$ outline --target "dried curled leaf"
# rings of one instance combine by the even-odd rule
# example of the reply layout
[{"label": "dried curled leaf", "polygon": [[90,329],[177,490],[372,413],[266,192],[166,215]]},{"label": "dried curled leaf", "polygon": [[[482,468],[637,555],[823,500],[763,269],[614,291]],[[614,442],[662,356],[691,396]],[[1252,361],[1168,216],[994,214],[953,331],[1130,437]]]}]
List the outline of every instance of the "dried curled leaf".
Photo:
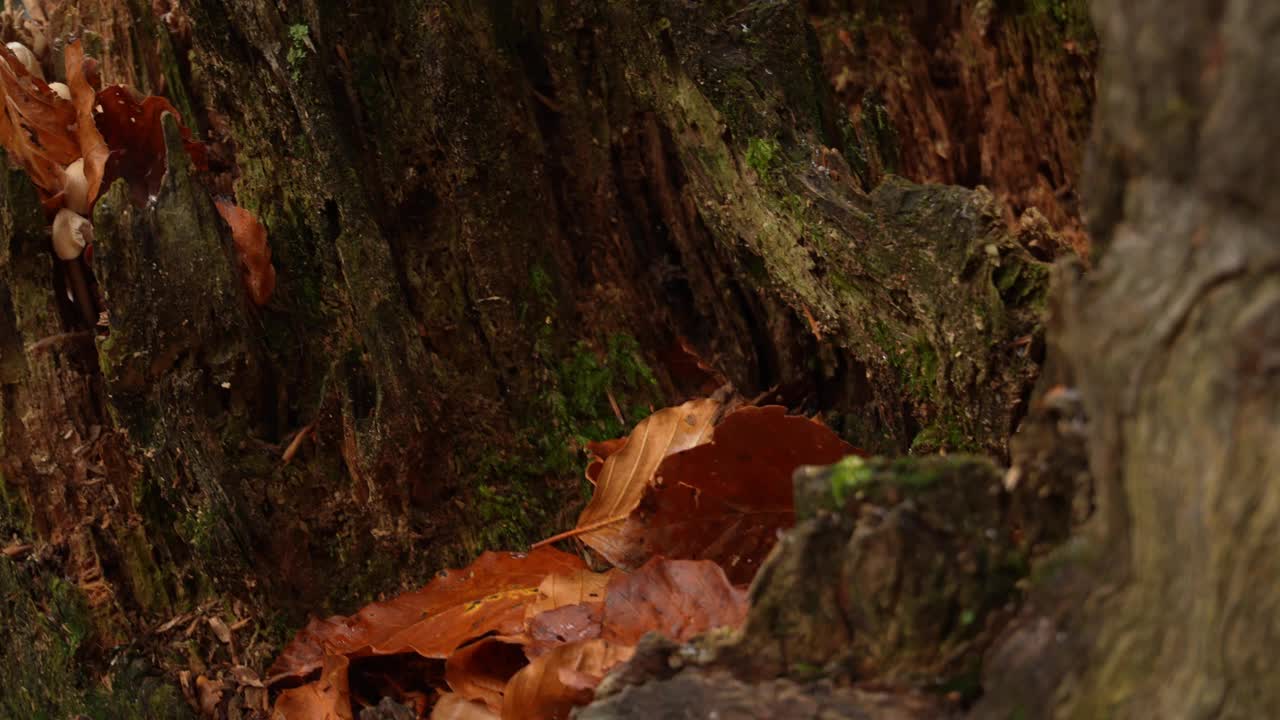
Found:
[{"label": "dried curled leaf", "polygon": [[638,565],[636,552],[639,548],[639,539],[624,535],[624,522],[636,508],[653,479],[655,470],[667,456],[707,442],[712,435],[712,424],[721,407],[720,403],[711,399],[699,399],[657,412],[639,423],[623,445],[609,454],[599,474],[595,491],[589,503],[580,515],[577,528],[568,535],[576,535],[616,566],[627,567]]},{"label": "dried curled leaf", "polygon": [[161,120],[166,113],[172,115],[177,124],[187,152],[197,170],[207,170],[207,151],[203,144],[193,140],[190,131],[182,124],[181,116],[167,99],[157,96],[142,97],[128,87],[113,84],[97,93],[96,125],[110,152],[106,162],[103,184],[109,184],[117,178],[124,178],[129,184],[132,202],[139,208],[158,193],[168,168],[168,161]]},{"label": "dried curled leaf", "polygon": [[8,47],[0,47],[0,94],[4,103],[0,117],[0,143],[12,159],[25,170],[35,184],[49,197],[62,191],[64,167],[80,157],[80,146],[73,132],[76,125],[75,109],[71,103],[61,98],[40,78],[33,76]]},{"label": "dried curled leaf", "polygon": [[266,229],[250,211],[228,202],[219,199],[216,203],[218,211],[231,228],[234,242],[239,260],[244,281],[251,298],[256,305],[261,306],[268,302],[274,290],[276,279],[276,273],[271,261],[271,250],[267,240]]},{"label": "dried curled leaf", "polygon": [[433,708],[429,720],[498,720],[500,716],[483,703],[470,701],[456,694],[457,693],[441,693]]},{"label": "dried curled leaf", "polygon": [[445,680],[455,694],[464,699],[483,703],[493,711],[498,712],[502,707],[504,690],[509,680],[528,663],[521,645],[494,638],[486,638],[456,650],[446,661]]},{"label": "dried curled leaf", "polygon": [[746,592],[731,585],[721,567],[710,561],[676,560],[655,557],[634,573],[617,576],[609,583],[602,620],[602,639],[626,645],[635,645],[647,632],[655,631],[676,641],[686,641],[697,635],[719,627],[739,627],[745,620],[748,607]]},{"label": "dried curled leaf", "polygon": [[707,559],[717,562],[736,584],[748,584],[775,543],[780,532],[794,525],[792,473],[802,465],[827,465],[857,451],[827,427],[809,418],[788,415],[782,406],[744,407],[730,414],[716,427],[713,442],[668,457],[657,470],[655,486],[645,497],[632,521],[640,526],[647,555],[689,559]]},{"label": "dried curled leaf", "polygon": [[629,659],[634,653],[634,647],[594,639],[560,647],[536,659],[513,677],[506,687],[501,717],[505,720],[562,720],[567,718],[574,707],[589,703],[594,695],[594,689],[612,668]]},{"label": "dried curled leaf", "polygon": [[348,674],[349,659],[341,656],[330,656],[325,658],[322,675],[318,680],[300,687],[287,690],[280,695],[273,708],[271,720],[353,720]]},{"label": "dried curled leaf", "polygon": [[466,569],[447,571],[420,589],[383,602],[368,605],[353,616],[314,620],[287,646],[268,671],[268,685],[288,679],[303,679],[321,667],[326,653],[356,657],[414,651],[426,657],[444,658],[462,644],[491,632],[514,634],[523,630],[524,605],[537,599],[537,589],[545,577],[552,574],[571,574],[586,567],[580,558],[547,547],[526,554],[486,552]]},{"label": "dried curled leaf", "polygon": [[94,110],[97,103],[97,92],[92,80],[96,75],[96,62],[85,57],[81,42],[78,38],[67,46],[64,56],[67,83],[76,117],[76,138],[83,162],[83,176],[86,183],[85,198],[90,208],[100,192],[110,152],[106,142],[98,128],[94,116]]}]

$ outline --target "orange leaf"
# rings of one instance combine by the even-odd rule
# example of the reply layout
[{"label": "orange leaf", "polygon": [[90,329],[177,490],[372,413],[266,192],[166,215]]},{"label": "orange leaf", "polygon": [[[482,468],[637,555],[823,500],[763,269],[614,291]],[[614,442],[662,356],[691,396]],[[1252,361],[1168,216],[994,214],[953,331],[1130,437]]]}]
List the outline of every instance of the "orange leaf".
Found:
[{"label": "orange leaf", "polygon": [[626,444],[627,438],[620,438],[602,441],[592,441],[587,443],[587,448],[592,456],[584,476],[593,486],[597,484],[597,478],[608,457],[622,448]]},{"label": "orange leaf", "polygon": [[67,46],[64,55],[64,62],[68,86],[71,94],[71,102],[75,109],[77,145],[84,160],[84,172],[87,183],[87,199],[91,206],[100,191],[110,150],[95,122],[94,109],[97,102],[97,94],[89,77],[93,62],[85,57],[81,42],[78,38]]},{"label": "orange leaf", "polygon": [[465,700],[482,702],[496,713],[501,710],[503,702],[503,692],[508,682],[527,663],[522,646],[494,638],[486,638],[456,650],[447,660],[445,680],[457,696]]},{"label": "orange leaf", "polygon": [[627,660],[634,654],[634,648],[598,639],[560,647],[536,659],[528,666],[516,674],[507,685],[502,712],[503,720],[562,720],[567,718],[574,707],[587,704],[594,696],[594,689],[610,669]]},{"label": "orange leaf", "polygon": [[275,287],[276,273],[271,261],[271,252],[266,235],[266,229],[252,213],[232,203],[217,199],[216,206],[220,214],[231,228],[234,242],[239,260],[244,281],[253,302],[260,307],[269,301]]},{"label": "orange leaf", "polygon": [[453,693],[442,693],[436,702],[429,720],[499,720],[500,715],[482,703],[469,701]]},{"label": "orange leaf", "polygon": [[645,491],[653,480],[654,472],[665,457],[708,441],[712,433],[712,424],[721,406],[716,400],[699,399],[656,412],[638,424],[622,447],[607,458],[600,472],[595,493],[579,518],[577,528],[569,533],[544,540],[541,544],[576,535],[616,566],[627,567],[640,550],[639,539],[626,536],[623,531],[623,522],[638,505]]},{"label": "orange leaf", "polygon": [[676,560],[653,558],[636,572],[616,577],[609,584],[602,620],[602,639],[625,645],[635,645],[646,632],[656,631],[674,640],[683,642],[697,635],[719,627],[737,627],[745,621],[747,609],[747,593],[731,585],[720,566],[710,561]]},{"label": "orange leaf", "polygon": [[63,167],[80,157],[79,145],[72,131],[76,124],[75,107],[54,93],[42,79],[32,76],[7,47],[0,49],[0,95],[3,99],[3,106],[0,110],[0,142],[12,159],[24,169],[35,184],[48,195],[55,195],[63,189]]},{"label": "orange leaf", "polygon": [[539,588],[539,597],[525,610],[526,626],[525,631],[527,642],[524,649],[526,656],[534,658],[560,645],[598,637],[600,633],[600,620],[607,587],[611,578],[620,574],[615,570],[605,573],[595,573],[586,570],[570,575],[552,575],[545,578]]},{"label": "orange leaf", "polygon": [[320,667],[326,652],[354,657],[402,652],[422,648],[424,657],[445,658],[460,645],[493,631],[515,634],[523,630],[524,605],[536,599],[538,586],[547,575],[555,573],[568,574],[586,568],[581,558],[546,547],[526,554],[486,552],[467,568],[445,572],[420,589],[383,602],[370,604],[351,617],[335,616],[325,620],[314,620],[292,640],[268,671],[269,685],[288,679],[304,679]]},{"label": "orange leaf", "polygon": [[801,465],[827,465],[857,451],[827,427],[809,418],[787,415],[784,407],[744,407],[728,415],[716,428],[713,442],[668,457],[656,471],[657,483],[644,499],[633,520],[640,525],[647,554],[688,559],[710,559],[720,564],[735,584],[747,584],[776,542],[779,532],[794,525],[792,473]]},{"label": "orange leaf", "polygon": [[353,720],[347,669],[350,662],[345,657],[332,655],[325,658],[321,677],[314,682],[283,692],[277,699],[272,711],[272,720]]},{"label": "orange leaf", "polygon": [[599,603],[604,601],[606,587],[616,572],[599,573],[584,570],[571,574],[562,574],[548,575],[539,585],[537,599],[526,608],[526,619],[530,619],[537,615],[563,606],[584,603]]}]

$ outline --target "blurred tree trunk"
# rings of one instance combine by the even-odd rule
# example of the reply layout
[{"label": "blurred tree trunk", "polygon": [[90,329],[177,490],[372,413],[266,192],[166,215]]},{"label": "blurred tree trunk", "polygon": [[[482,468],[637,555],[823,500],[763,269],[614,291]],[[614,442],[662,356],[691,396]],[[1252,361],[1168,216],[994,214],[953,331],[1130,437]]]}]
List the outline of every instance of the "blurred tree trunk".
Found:
[{"label": "blurred tree trunk", "polygon": [[[32,187],[18,172],[4,176],[0,276],[0,526],[11,542],[0,569],[6,616],[0,675],[0,707],[19,717],[43,706],[88,713],[95,702],[137,704],[151,691],[131,680],[104,685],[79,668],[188,668],[191,657],[259,666],[307,613],[344,610],[486,548],[516,547],[569,525],[581,496],[582,440],[615,436],[653,408],[697,392],[707,378],[690,370],[689,351],[727,375],[741,391],[817,411],[854,443],[884,454],[964,449],[1002,456],[1036,376],[1048,270],[1023,248],[1040,234],[1010,232],[1004,206],[987,190],[918,185],[868,170],[869,142],[830,99],[804,13],[784,2],[445,2],[277,3],[264,0],[95,0],[48,4],[55,57],[68,33],[83,31],[89,52],[103,59],[105,79],[169,97],[212,148],[212,172],[200,179],[175,152],[164,191],[145,209],[129,208],[117,191],[98,204],[93,269],[110,315],[110,334],[93,338],[67,303]],[[261,310],[246,303],[210,194],[232,194],[267,225],[280,280],[273,300]],[[249,620],[228,649],[196,621],[209,614]],[[309,433],[290,464],[280,457],[300,431]]]},{"label": "blurred tree trunk", "polygon": [[1280,7],[1271,2],[1097,2],[1093,3],[1104,50],[1101,98],[1088,171],[1087,208],[1100,256],[1096,269],[1063,288],[1052,332],[1089,416],[1089,458],[1097,489],[1098,511],[1087,533],[1066,547],[1023,618],[991,657],[986,669],[989,695],[979,717],[1244,718],[1273,716],[1280,696],[1270,668],[1280,643],[1276,586],[1280,564],[1275,548],[1280,529],[1280,252],[1280,168],[1273,160],[1280,148],[1273,117],[1280,104],[1280,65],[1272,49],[1280,39]]}]

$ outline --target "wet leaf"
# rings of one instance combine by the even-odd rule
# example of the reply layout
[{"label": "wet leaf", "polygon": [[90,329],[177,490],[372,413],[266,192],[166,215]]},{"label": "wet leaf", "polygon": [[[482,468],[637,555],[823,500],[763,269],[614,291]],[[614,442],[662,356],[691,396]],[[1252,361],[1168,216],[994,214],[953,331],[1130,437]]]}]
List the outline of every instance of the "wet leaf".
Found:
[{"label": "wet leaf", "polygon": [[655,487],[644,498],[634,520],[641,525],[646,554],[687,559],[710,559],[721,565],[735,584],[747,584],[776,542],[779,532],[794,525],[792,473],[801,465],[827,465],[857,451],[827,427],[806,417],[788,416],[784,407],[744,407],[730,414],[716,427],[713,442],[668,457],[657,470]]},{"label": "wet leaf", "polygon": [[283,692],[277,699],[272,712],[272,720],[354,720],[351,708],[347,658],[340,656],[325,657],[322,675],[318,680]]},{"label": "wet leaf", "polygon": [[487,638],[455,650],[446,663],[446,681],[457,696],[466,700],[482,702],[495,712],[501,711],[504,690],[509,680],[528,663],[521,645],[492,638]]},{"label": "wet leaf", "polygon": [[276,273],[271,261],[271,250],[267,240],[266,230],[253,213],[230,202],[218,199],[216,206],[221,216],[230,226],[244,282],[251,298],[256,305],[263,306],[268,302],[274,290],[276,279]]},{"label": "wet leaf", "polygon": [[197,170],[207,169],[207,152],[202,144],[193,140],[190,131],[183,125],[181,116],[168,100],[157,96],[140,97],[133,89],[113,84],[97,94],[97,107],[102,108],[95,116],[96,125],[110,152],[105,168],[103,184],[109,184],[117,178],[124,178],[129,184],[132,202],[139,208],[158,193],[168,167],[168,161],[161,120],[165,113],[171,114],[177,123],[188,154]]},{"label": "wet leaf", "polygon": [[370,604],[351,617],[336,616],[323,620],[314,620],[286,647],[268,672],[268,685],[287,679],[303,679],[320,668],[327,653],[357,657],[415,651],[425,657],[444,658],[459,646],[488,633],[515,634],[522,632],[525,606],[537,599],[539,585],[548,574],[571,574],[586,567],[580,558],[547,547],[524,553],[486,552],[466,569],[448,571],[420,589],[383,602]]},{"label": "wet leaf", "polygon": [[12,160],[22,167],[37,186],[47,195],[55,195],[62,191],[64,167],[80,157],[80,146],[74,134],[76,115],[74,106],[54,93],[42,79],[32,76],[8,47],[0,47],[0,93],[3,97],[3,110],[0,114],[0,142]]},{"label": "wet leaf", "polygon": [[497,712],[490,709],[483,703],[470,701],[453,693],[442,693],[436,702],[429,720],[497,720],[501,717]]},{"label": "wet leaf", "polygon": [[592,602],[564,606],[540,613],[529,620],[526,627],[527,643],[524,647],[525,655],[532,659],[562,645],[600,637],[604,602]]},{"label": "wet leaf", "polygon": [[746,592],[732,586],[720,566],[710,561],[678,560],[653,558],[638,571],[613,578],[608,587],[602,619],[602,639],[625,645],[635,645],[647,632],[654,631],[674,640],[683,642],[697,635],[719,627],[738,627],[744,622],[748,606]]},{"label": "wet leaf", "polygon": [[609,580],[618,573],[612,571],[608,573],[597,573],[585,570],[570,574],[558,574],[550,575],[543,579],[538,588],[538,597],[526,609],[526,619],[530,619],[537,615],[563,606],[584,603],[603,603]]},{"label": "wet leaf", "polygon": [[536,659],[512,678],[505,691],[502,718],[506,720],[562,720],[567,718],[574,707],[587,704],[593,697],[595,688],[610,669],[627,660],[634,654],[634,648],[597,639],[560,647]]}]

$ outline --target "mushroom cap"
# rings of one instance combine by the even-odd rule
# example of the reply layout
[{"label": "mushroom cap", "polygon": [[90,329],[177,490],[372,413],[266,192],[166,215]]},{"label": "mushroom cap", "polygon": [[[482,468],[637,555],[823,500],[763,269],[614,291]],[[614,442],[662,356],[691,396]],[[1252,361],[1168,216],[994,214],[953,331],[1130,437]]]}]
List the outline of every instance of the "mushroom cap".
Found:
[{"label": "mushroom cap", "polygon": [[16,42],[9,42],[6,46],[26,68],[29,73],[34,76],[43,79],[43,74],[38,61],[31,50],[21,43]]},{"label": "mushroom cap", "polygon": [[69,86],[64,83],[55,81],[55,82],[48,83],[49,88],[60,97],[65,100],[71,100],[71,95]]},{"label": "mushroom cap", "polygon": [[87,244],[92,242],[94,238],[92,223],[88,220],[71,210],[65,208],[60,210],[55,218],[53,225],[52,242],[55,253],[63,260],[74,260],[82,254]]},{"label": "mushroom cap", "polygon": [[65,207],[80,215],[88,216],[90,212],[90,203],[88,197],[88,185],[84,170],[84,161],[82,157],[73,162],[64,169],[64,189]]}]

